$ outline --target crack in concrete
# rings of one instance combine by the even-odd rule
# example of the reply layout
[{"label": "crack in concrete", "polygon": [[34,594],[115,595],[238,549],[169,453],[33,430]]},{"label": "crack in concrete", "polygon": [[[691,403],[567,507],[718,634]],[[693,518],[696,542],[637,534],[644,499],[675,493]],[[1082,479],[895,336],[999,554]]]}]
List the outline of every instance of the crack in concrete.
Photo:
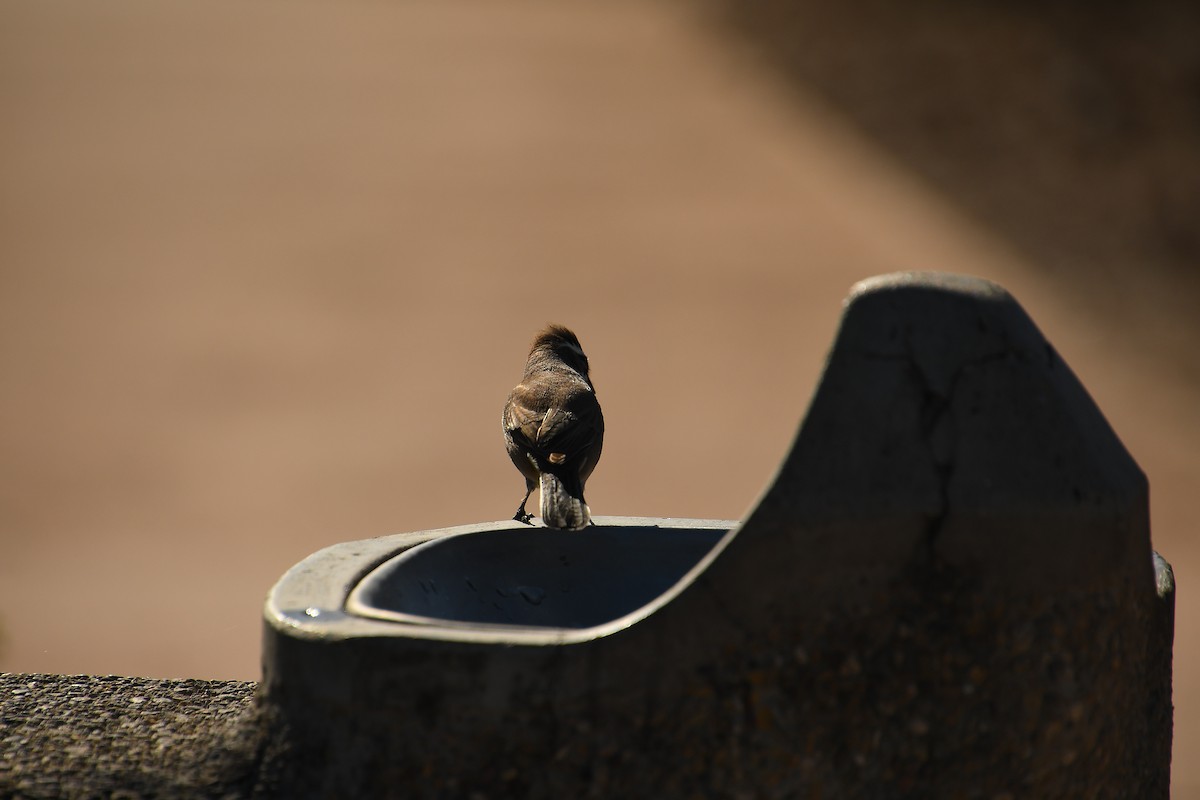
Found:
[{"label": "crack in concrete", "polygon": [[909,365],[921,395],[919,418],[921,440],[927,444],[931,464],[937,478],[938,492],[938,510],[931,516],[925,532],[924,542],[926,562],[932,564],[935,558],[934,548],[950,514],[950,487],[957,467],[958,427],[954,412],[954,401],[962,377],[972,369],[1009,358],[1016,353],[1006,339],[1001,349],[983,354],[964,361],[951,371],[943,389],[938,388],[933,372],[912,345],[910,337],[904,339],[907,352],[902,357]]}]

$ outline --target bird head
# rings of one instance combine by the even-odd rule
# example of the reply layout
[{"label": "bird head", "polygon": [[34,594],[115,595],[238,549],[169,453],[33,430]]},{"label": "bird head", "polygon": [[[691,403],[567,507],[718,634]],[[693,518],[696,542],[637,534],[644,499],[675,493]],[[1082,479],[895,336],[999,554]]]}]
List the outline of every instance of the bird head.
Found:
[{"label": "bird head", "polygon": [[576,335],[569,328],[551,323],[536,336],[531,349],[531,358],[536,356],[539,352],[553,355],[590,382],[589,373],[589,363]]}]

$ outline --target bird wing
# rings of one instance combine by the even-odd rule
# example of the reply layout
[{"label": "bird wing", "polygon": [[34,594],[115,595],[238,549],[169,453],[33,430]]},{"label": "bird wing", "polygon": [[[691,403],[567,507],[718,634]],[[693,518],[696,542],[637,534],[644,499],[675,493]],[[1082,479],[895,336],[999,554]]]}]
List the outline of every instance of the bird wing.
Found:
[{"label": "bird wing", "polygon": [[547,411],[537,431],[536,443],[552,463],[575,462],[578,456],[589,451],[598,435],[602,435],[602,418],[594,394],[589,390],[582,390],[571,395],[563,405],[555,405]]},{"label": "bird wing", "polygon": [[[576,455],[590,447],[597,434],[597,421],[600,417],[599,406],[590,390],[576,391],[565,397],[553,398],[531,391],[523,383],[514,389],[505,408],[504,426],[513,438],[520,441],[544,459],[554,463],[573,460]],[[557,458],[551,458],[555,454],[562,454]]]},{"label": "bird wing", "polygon": [[531,392],[522,384],[514,388],[505,407],[503,423],[506,431],[512,434],[521,436],[532,443],[536,440],[538,430],[547,412],[547,407],[536,394]]}]

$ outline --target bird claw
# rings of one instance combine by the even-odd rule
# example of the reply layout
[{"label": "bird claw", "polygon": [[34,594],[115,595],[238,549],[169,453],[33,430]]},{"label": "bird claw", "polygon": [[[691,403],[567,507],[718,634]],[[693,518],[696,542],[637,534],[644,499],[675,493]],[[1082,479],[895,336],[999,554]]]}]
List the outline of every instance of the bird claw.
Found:
[{"label": "bird claw", "polygon": [[533,514],[525,512],[524,508],[519,508],[512,520],[532,526],[532,522]]}]

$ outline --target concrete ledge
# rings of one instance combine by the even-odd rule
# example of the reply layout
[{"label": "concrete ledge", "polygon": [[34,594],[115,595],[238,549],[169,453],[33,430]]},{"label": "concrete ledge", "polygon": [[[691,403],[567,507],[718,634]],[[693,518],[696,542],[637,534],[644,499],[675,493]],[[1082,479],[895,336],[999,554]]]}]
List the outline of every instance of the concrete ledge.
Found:
[{"label": "concrete ledge", "polygon": [[257,683],[243,682],[29,674],[0,674],[0,796],[15,798],[60,798],[217,797],[234,799],[269,794],[269,788],[258,779],[263,753],[254,700]]}]

